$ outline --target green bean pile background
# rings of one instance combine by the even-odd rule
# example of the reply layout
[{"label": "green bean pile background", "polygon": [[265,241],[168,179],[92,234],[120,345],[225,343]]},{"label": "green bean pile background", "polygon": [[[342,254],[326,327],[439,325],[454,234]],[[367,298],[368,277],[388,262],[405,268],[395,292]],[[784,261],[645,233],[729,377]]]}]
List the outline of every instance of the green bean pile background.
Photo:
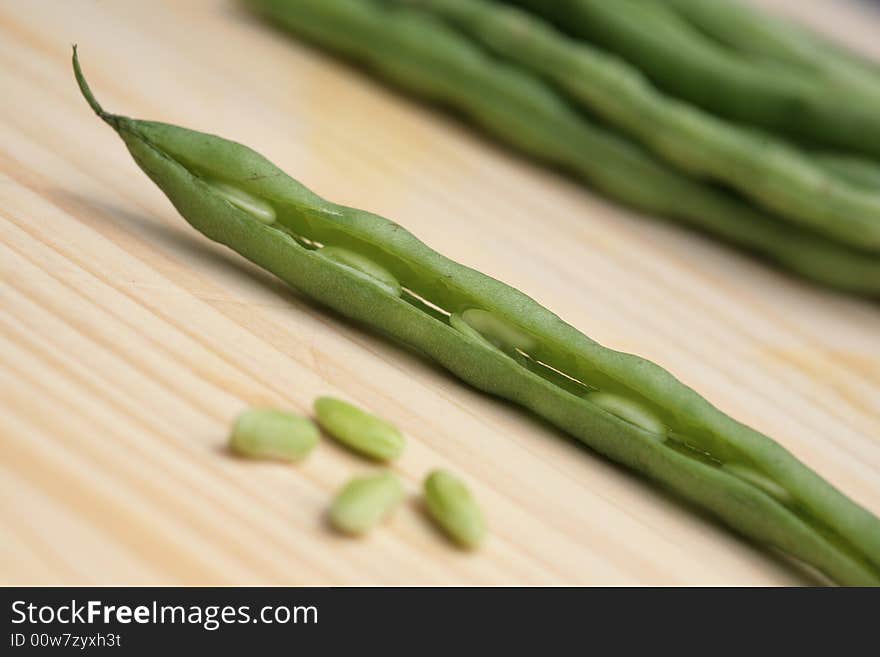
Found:
[{"label": "green bean pile background", "polygon": [[[162,123],[136,120],[105,112],[89,90],[74,53],[74,71],[82,92],[94,111],[120,135],[140,168],[158,185],[193,228],[231,248],[315,300],[386,335],[414,347],[474,387],[520,404],[603,454],[651,478],[746,535],[805,561],[843,585],[880,584],[880,521],[818,476],[771,439],[729,418],[662,368],[641,358],[603,348],[522,293],[490,277],[444,258],[397,224],[370,213],[337,205],[318,197],[251,149],[222,138]],[[440,478],[432,483],[441,500],[464,500],[456,484]],[[465,525],[446,528],[469,541],[475,538],[482,522],[475,512]],[[421,39],[421,17],[411,38]],[[344,7],[345,2],[321,2],[322,6]]]},{"label": "green bean pile background", "polygon": [[348,56],[398,85],[462,112],[489,132],[537,159],[565,168],[607,196],[651,214],[682,222],[753,252],[807,278],[850,292],[880,297],[880,69],[807,32],[725,0],[337,0],[248,0],[247,4],[276,23],[317,44]]}]

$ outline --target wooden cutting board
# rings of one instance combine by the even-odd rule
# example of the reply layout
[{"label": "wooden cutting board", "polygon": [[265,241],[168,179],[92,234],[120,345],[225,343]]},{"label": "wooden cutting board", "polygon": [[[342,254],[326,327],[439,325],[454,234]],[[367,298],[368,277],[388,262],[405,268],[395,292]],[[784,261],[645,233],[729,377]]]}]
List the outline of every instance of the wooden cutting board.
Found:
[{"label": "wooden cutting board", "polygon": [[[188,227],[79,96],[70,72],[70,44],[78,42],[84,67],[98,96],[110,111],[192,127],[247,143],[327,198],[392,217],[439,251],[522,289],[597,340],[659,362],[726,412],[770,435],[861,503],[880,514],[880,306],[812,287],[694,233],[629,212],[485,139],[461,122],[396,93],[342,63],[266,28],[227,1],[5,0],[0,8],[0,584],[800,584],[815,581],[781,559],[750,544],[516,408],[476,392],[420,358],[321,310],[228,250],[211,243]],[[246,405],[268,404],[305,412],[322,393],[343,396],[398,423],[410,444],[396,467],[413,500],[366,540],[345,540],[328,531],[323,515],[333,494],[347,478],[372,467],[326,439],[301,466],[243,463],[223,451],[229,423]],[[486,510],[493,533],[482,551],[465,555],[448,545],[424,518],[416,495],[425,472],[442,465],[463,475]],[[880,56],[880,15],[837,1],[767,1]]]}]

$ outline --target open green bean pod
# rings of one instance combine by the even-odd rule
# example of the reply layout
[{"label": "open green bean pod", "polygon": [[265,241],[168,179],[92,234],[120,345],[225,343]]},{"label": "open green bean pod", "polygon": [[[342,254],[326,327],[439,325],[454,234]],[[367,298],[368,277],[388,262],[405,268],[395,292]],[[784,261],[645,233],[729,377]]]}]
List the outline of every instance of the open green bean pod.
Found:
[{"label": "open green bean pod", "polygon": [[[136,120],[104,112],[90,91],[74,54],[74,69],[80,88],[94,111],[117,132],[142,170],[159,186],[183,217],[197,230],[232,249],[328,307],[415,348],[476,388],[522,405],[597,450],[660,483],[743,533],[807,562],[843,585],[880,584],[880,521],[822,479],[774,441],[728,417],[656,364],[600,346],[522,293],[494,279],[441,256],[397,224],[367,212],[333,204],[315,195],[251,149],[218,137],[162,123]],[[340,248],[357,257],[339,258]],[[321,252],[332,247],[332,258]]]}]

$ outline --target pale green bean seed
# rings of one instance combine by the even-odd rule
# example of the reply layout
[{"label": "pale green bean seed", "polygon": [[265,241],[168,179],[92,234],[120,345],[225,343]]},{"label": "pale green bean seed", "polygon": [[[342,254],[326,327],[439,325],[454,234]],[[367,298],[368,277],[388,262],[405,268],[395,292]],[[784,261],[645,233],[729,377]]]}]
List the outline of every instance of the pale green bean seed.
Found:
[{"label": "pale green bean seed", "polygon": [[352,478],[337,495],[330,510],[330,522],[340,532],[352,535],[362,534],[369,530],[390,514],[402,501],[404,494],[403,487],[397,477],[388,471],[378,474]]},{"label": "pale green bean seed", "polygon": [[213,191],[221,196],[231,204],[247,213],[262,223],[269,225],[275,222],[276,216],[274,208],[264,200],[254,196],[232,185],[219,181],[210,181],[209,184]]},{"label": "pale green bean seed", "polygon": [[536,347],[536,342],[532,337],[513,325],[489,312],[478,309],[469,309],[461,313],[461,320],[492,344],[503,349],[523,351],[527,353]]},{"label": "pale green bean seed", "polygon": [[387,270],[371,260],[353,251],[337,247],[329,246],[320,249],[319,254],[355,273],[365,279],[376,284],[394,296],[401,296],[401,286],[397,279]]},{"label": "pale green bean seed", "polygon": [[490,342],[481,334],[467,323],[464,320],[460,314],[452,314],[449,318],[449,324],[456,330],[474,340],[486,346],[495,348],[495,345]]},{"label": "pale green bean seed", "polygon": [[315,401],[314,407],[318,423],[326,432],[351,449],[379,461],[389,461],[398,457],[404,449],[405,441],[399,430],[392,424],[343,401],[328,397],[322,397]]},{"label": "pale green bean seed", "polygon": [[587,400],[611,414],[650,433],[661,435],[665,434],[667,429],[659,419],[639,404],[631,400],[612,393],[602,392],[594,392],[586,395]]},{"label": "pale green bean seed", "polygon": [[237,454],[248,458],[293,461],[302,460],[319,442],[319,431],[313,422],[304,417],[273,409],[251,408],[239,415],[232,428],[229,443],[230,449]]},{"label": "pale green bean seed", "polygon": [[482,541],[486,533],[486,523],[482,512],[466,486],[455,476],[445,470],[435,470],[425,479],[424,486],[425,505],[433,519],[455,543],[464,548],[474,548]]},{"label": "pale green bean seed", "polygon": [[781,503],[787,504],[793,501],[791,493],[783,487],[766,476],[761,474],[753,469],[746,466],[735,464],[728,464],[723,466],[724,470],[749,483],[760,489]]}]

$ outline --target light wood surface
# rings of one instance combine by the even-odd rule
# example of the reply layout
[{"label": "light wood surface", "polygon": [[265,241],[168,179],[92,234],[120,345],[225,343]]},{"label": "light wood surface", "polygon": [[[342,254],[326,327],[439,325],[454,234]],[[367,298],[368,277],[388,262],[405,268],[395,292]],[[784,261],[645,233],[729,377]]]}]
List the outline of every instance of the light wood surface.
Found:
[{"label": "light wood surface", "polygon": [[[854,498],[880,514],[880,305],[820,290],[685,230],[618,208],[571,181],[496,146],[460,122],[398,94],[336,60],[267,29],[226,1],[0,1],[0,583],[33,584],[800,584],[814,581],[517,409],[471,390],[421,358],[324,312],[237,256],[193,232],[133,162],[118,138],[91,113],[75,89],[68,60],[75,41],[93,88],[109,111],[188,126],[247,143],[325,197],[393,217],[440,252],[499,278],[528,293],[597,340],[661,363],[725,411],[775,438]],[[223,451],[229,421],[248,404],[270,404],[305,412],[320,394],[340,395],[395,421],[407,434],[410,446],[396,467],[413,498],[386,526],[360,542],[338,538],[324,524],[330,495],[348,478],[372,467],[326,439],[301,466],[243,463]],[[482,551],[466,555],[450,547],[423,517],[416,497],[422,477],[438,465],[461,473],[485,507],[493,533]],[[767,2],[880,55],[880,17],[835,0]]]}]

